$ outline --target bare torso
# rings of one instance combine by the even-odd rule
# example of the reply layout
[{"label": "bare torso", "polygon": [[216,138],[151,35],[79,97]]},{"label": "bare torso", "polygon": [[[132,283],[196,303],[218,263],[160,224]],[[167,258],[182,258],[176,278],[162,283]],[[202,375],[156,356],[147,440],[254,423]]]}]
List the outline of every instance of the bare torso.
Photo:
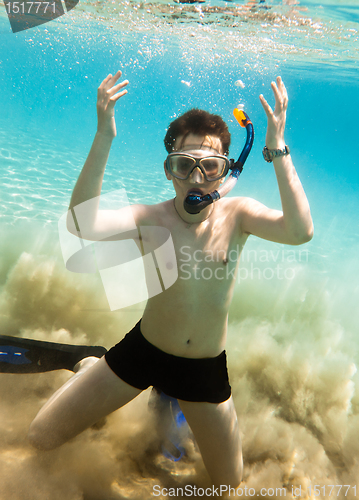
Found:
[{"label": "bare torso", "polygon": [[217,201],[209,218],[198,224],[188,224],[181,219],[174,209],[173,199],[157,205],[146,207],[146,224],[165,227],[171,232],[176,254],[178,270],[178,279],[170,288],[148,300],[143,316],[141,327],[142,333],[149,342],[166,352],[176,355],[192,358],[212,357],[218,355],[224,348],[226,337],[228,311],[232,297],[239,256],[249,234],[240,234],[238,212],[238,198],[229,198]]}]

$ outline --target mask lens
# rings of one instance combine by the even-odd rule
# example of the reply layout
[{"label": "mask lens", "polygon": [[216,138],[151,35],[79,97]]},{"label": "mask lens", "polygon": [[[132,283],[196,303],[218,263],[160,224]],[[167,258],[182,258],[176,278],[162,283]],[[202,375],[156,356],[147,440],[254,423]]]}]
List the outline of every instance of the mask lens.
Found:
[{"label": "mask lens", "polygon": [[190,157],[178,155],[179,156],[175,155],[171,157],[170,162],[170,166],[172,173],[181,178],[186,178],[189,172],[195,163],[194,159]]},{"label": "mask lens", "polygon": [[208,178],[209,179],[213,179],[220,178],[223,174],[225,170],[227,161],[223,158],[213,157],[209,157],[211,158],[204,158],[199,161],[201,165],[205,171]]}]

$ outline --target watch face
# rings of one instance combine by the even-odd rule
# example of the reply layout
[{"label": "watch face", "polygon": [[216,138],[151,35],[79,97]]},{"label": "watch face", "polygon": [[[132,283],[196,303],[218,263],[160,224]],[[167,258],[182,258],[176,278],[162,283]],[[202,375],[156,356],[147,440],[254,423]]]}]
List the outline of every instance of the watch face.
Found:
[{"label": "watch face", "polygon": [[265,161],[270,162],[272,161],[273,157],[271,151],[270,152],[266,146],[263,150],[263,156],[265,160]]}]

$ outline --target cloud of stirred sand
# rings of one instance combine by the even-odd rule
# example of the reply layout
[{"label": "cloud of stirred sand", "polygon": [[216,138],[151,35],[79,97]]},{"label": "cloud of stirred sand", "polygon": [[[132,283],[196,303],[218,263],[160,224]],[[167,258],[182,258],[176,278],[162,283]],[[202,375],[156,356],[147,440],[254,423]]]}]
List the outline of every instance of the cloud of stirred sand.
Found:
[{"label": "cloud of stirred sand", "polygon": [[[243,282],[236,292],[232,306],[227,349],[231,383],[242,433],[245,468],[245,485],[258,489],[287,487],[287,498],[291,498],[292,485],[301,486],[303,498],[308,485],[355,484],[359,476],[359,379],[355,364],[359,362],[355,334],[356,312],[345,308],[345,300],[341,300],[341,311],[338,307],[339,292],[324,282],[314,282],[308,269],[302,269],[292,281],[277,283]],[[0,374],[0,500],[96,500],[151,499],[153,486],[173,487],[191,484],[206,486],[210,484],[197,450],[190,443],[188,459],[173,463],[164,458],[159,450],[154,418],[148,407],[148,391],[108,419],[57,450],[38,453],[25,440],[29,424],[47,398],[72,375],[68,372],[60,371],[35,375]],[[10,237],[11,243],[2,243],[0,310],[1,332],[5,334],[69,343],[99,344],[109,347],[121,338],[141,315],[141,310],[135,307],[109,314],[104,292],[96,276],[80,276],[67,273],[59,256],[57,246],[29,238],[25,252],[22,244]],[[345,498],[355,498],[351,488]]]}]

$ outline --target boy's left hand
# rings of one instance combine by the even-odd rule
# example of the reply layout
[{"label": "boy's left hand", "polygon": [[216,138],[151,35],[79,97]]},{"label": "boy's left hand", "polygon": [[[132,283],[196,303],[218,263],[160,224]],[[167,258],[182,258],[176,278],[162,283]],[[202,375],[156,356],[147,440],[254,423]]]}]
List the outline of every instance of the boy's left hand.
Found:
[{"label": "boy's left hand", "polygon": [[271,85],[275,98],[275,107],[274,112],[272,109],[263,96],[264,95],[260,95],[260,100],[268,119],[266,139],[266,145],[268,149],[282,149],[285,147],[284,134],[286,118],[286,112],[288,104],[288,97],[286,88],[280,76],[277,76],[276,82],[272,82]]}]

